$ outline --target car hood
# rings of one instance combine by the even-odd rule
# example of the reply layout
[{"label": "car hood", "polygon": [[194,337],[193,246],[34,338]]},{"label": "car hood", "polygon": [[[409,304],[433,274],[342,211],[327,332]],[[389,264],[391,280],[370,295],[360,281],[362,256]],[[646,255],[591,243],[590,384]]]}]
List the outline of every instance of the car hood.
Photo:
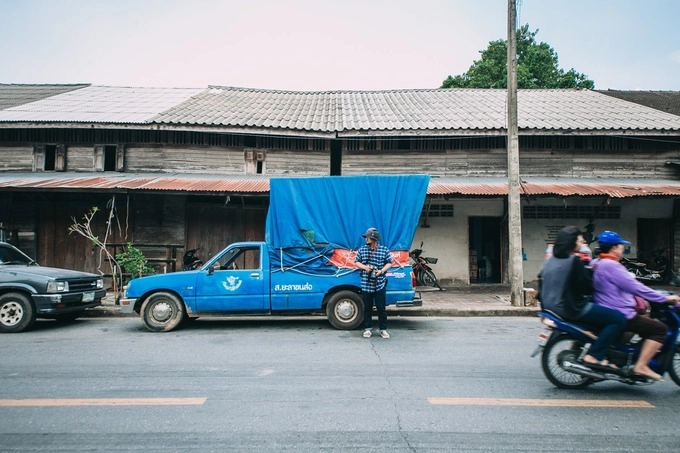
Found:
[{"label": "car hood", "polygon": [[72,270],[57,268],[46,267],[31,265],[33,266],[21,265],[0,265],[0,272],[9,272],[18,275],[27,275],[41,277],[46,277],[50,279],[57,279],[61,280],[85,278],[99,278],[99,276],[95,274]]}]

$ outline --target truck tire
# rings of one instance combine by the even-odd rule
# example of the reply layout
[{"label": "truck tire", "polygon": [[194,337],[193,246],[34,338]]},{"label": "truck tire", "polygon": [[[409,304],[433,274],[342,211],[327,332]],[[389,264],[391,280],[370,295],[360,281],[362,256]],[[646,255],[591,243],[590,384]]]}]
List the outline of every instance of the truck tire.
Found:
[{"label": "truck tire", "polygon": [[24,331],[32,327],[36,319],[36,312],[32,302],[28,297],[20,293],[8,293],[0,296],[0,332],[5,333],[15,333]]},{"label": "truck tire", "polygon": [[141,308],[140,313],[144,324],[148,330],[155,332],[167,332],[172,330],[179,326],[185,316],[185,308],[183,302],[176,296],[167,292],[159,292],[151,295],[144,302]]},{"label": "truck tire", "polygon": [[352,291],[340,291],[332,295],[326,307],[326,311],[328,319],[332,326],[340,330],[354,330],[362,324],[364,315],[364,306],[363,301],[359,295]]}]

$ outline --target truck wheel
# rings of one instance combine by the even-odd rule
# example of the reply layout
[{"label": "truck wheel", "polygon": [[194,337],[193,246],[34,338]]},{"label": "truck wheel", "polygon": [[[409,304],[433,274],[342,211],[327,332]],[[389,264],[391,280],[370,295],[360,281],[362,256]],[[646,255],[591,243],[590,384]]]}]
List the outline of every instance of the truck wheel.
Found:
[{"label": "truck wheel", "polygon": [[357,328],[363,322],[364,310],[364,305],[360,296],[354,292],[350,291],[340,291],[331,297],[327,305],[326,310],[328,319],[332,326],[340,330],[352,330]]},{"label": "truck wheel", "polygon": [[185,315],[184,311],[185,309],[183,302],[178,299],[175,295],[165,292],[158,292],[148,297],[143,304],[141,308],[141,313],[142,319],[148,330],[155,332],[167,332],[176,328],[182,321]]},{"label": "truck wheel", "polygon": [[8,293],[0,296],[0,332],[7,333],[12,333],[21,332],[30,328],[35,323],[36,317],[36,313],[32,303],[27,296],[19,293]]}]

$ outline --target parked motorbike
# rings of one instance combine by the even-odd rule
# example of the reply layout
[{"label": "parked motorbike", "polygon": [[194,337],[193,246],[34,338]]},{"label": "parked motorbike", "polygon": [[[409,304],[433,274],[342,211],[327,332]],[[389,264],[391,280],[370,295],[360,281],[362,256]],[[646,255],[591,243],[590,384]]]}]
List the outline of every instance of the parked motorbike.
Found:
[{"label": "parked motorbike", "polygon": [[652,252],[652,259],[648,262],[622,257],[621,262],[626,268],[630,272],[639,280],[645,282],[674,283],[675,276],[670,267],[666,256],[664,255],[665,249],[660,249]]},{"label": "parked motorbike", "polygon": [[[643,341],[639,336],[625,332],[622,339],[611,347],[607,356],[609,362],[618,366],[618,370],[598,368],[583,362],[583,357],[587,354],[592,342],[596,337],[596,333],[589,327],[565,320],[550,311],[545,310],[538,313],[545,327],[538,337],[538,345],[531,357],[541,354],[541,365],[546,378],[555,386],[566,389],[582,389],[594,383],[604,381],[616,381],[631,385],[647,385],[656,381],[632,374],[633,367],[639,355]],[[652,303],[651,316],[660,320],[668,326],[668,334],[662,348],[650,362],[650,367],[657,373],[663,376],[667,372],[675,383],[680,387],[680,346],[677,342],[680,323],[680,306]]]},{"label": "parked motorbike", "polygon": [[442,288],[439,284],[437,278],[429,264],[435,264],[438,262],[438,258],[421,256],[424,251],[422,249],[423,243],[421,240],[420,248],[414,249],[409,252],[409,255],[413,261],[412,268],[419,286],[425,286],[436,287],[442,290]]},{"label": "parked motorbike", "polygon": [[204,264],[202,260],[198,257],[196,253],[201,247],[189,250],[184,254],[183,259],[183,270],[192,270],[200,268]]}]

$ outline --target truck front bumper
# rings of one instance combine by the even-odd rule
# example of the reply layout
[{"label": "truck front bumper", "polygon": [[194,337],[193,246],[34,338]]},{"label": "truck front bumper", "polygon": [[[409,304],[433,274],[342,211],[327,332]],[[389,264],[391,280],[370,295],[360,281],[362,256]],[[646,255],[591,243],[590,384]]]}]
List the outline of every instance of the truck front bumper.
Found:
[{"label": "truck front bumper", "polygon": [[127,314],[133,313],[137,298],[122,298],[119,302],[121,308],[121,312]]},{"label": "truck front bumper", "polygon": [[31,296],[36,306],[36,313],[39,315],[57,315],[78,312],[101,305],[101,299],[106,295],[106,291],[101,289],[94,291],[71,293],[34,294]]}]

